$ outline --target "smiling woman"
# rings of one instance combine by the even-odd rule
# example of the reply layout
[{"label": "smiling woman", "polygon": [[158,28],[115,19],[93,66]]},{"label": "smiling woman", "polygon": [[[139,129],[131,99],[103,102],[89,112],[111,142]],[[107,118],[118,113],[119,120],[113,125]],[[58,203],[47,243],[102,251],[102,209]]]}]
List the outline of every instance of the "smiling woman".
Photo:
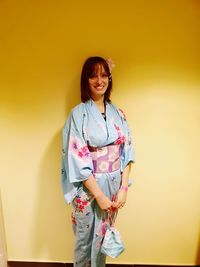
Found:
[{"label": "smiling woman", "polygon": [[85,102],[91,98],[95,97],[98,101],[99,97],[103,99],[105,101],[110,102],[110,95],[112,88],[112,82],[111,67],[110,62],[100,57],[92,57],[88,59],[87,59],[84,65],[82,70],[81,81],[81,98],[82,102]]},{"label": "smiling woman", "polygon": [[101,251],[102,244],[108,224],[109,213],[117,214],[117,210],[125,205],[126,201],[129,181],[130,166],[134,159],[133,150],[129,128],[124,114],[115,106],[111,103],[110,96],[112,85],[112,79],[111,70],[107,61],[100,57],[92,57],[87,59],[82,69],[81,82],[81,97],[82,103],[76,106],[69,115],[63,129],[63,146],[62,169],[62,185],[65,199],[67,203],[71,203],[72,213],[72,221],[74,232],[76,237],[74,253],[75,267],[105,267],[106,256]]}]

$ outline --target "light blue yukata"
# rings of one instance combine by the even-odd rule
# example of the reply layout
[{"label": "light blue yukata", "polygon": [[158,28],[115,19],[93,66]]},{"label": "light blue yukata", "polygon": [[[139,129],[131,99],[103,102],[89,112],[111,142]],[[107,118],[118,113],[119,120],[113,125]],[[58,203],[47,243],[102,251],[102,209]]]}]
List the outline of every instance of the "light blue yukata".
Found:
[{"label": "light blue yukata", "polygon": [[105,213],[100,209],[92,195],[83,184],[83,181],[93,174],[99,186],[106,196],[113,200],[116,196],[121,184],[121,175],[127,164],[134,161],[134,152],[129,128],[123,112],[111,103],[106,102],[105,117],[103,117],[93,100],[90,100],[85,103],[81,103],[73,108],[63,128],[62,168],[62,185],[65,201],[71,203],[72,211],[72,222],[75,235],[74,267],[105,267],[105,255],[101,253],[101,245],[106,229],[106,222]]}]

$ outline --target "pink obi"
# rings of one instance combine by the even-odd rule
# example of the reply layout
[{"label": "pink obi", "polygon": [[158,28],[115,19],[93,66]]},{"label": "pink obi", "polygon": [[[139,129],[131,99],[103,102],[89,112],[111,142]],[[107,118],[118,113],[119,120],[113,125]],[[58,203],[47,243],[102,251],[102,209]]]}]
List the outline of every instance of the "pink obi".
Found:
[{"label": "pink obi", "polygon": [[102,147],[94,147],[88,146],[92,159],[93,163],[94,173],[106,173],[115,171],[120,169],[121,149],[121,145],[119,144],[113,144],[115,145],[110,145]]}]

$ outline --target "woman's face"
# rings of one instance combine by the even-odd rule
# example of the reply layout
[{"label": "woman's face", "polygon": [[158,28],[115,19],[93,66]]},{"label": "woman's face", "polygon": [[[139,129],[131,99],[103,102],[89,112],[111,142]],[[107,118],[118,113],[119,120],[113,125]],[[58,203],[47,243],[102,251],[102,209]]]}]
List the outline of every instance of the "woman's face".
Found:
[{"label": "woman's face", "polygon": [[109,83],[109,79],[108,75],[105,70],[103,66],[101,64],[97,64],[94,69],[94,71],[90,77],[89,77],[88,81],[90,89],[91,95],[91,96],[94,100],[97,99],[98,99],[104,95],[108,87]]}]

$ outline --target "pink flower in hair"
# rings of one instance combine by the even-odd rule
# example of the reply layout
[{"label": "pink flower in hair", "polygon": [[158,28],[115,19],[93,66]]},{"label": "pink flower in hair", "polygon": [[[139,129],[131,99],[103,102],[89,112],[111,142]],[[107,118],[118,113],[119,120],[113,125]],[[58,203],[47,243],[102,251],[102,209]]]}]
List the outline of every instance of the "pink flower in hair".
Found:
[{"label": "pink flower in hair", "polygon": [[111,58],[107,58],[109,59],[106,59],[106,61],[108,65],[110,72],[111,73],[113,68],[116,66]]}]

